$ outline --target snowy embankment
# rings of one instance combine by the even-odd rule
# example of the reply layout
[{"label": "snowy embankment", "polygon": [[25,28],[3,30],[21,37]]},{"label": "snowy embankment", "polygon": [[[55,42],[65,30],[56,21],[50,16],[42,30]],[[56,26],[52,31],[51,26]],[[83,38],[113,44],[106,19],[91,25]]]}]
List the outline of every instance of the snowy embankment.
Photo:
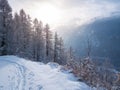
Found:
[{"label": "snowy embankment", "polygon": [[50,63],[45,65],[46,64],[38,63],[30,61],[20,58],[19,58],[15,56],[1,56],[0,59],[0,90],[90,90],[90,87],[89,87],[85,84],[81,82],[77,82],[72,74],[68,73],[67,73],[60,71],[60,67],[58,64],[58,66],[54,64]]}]

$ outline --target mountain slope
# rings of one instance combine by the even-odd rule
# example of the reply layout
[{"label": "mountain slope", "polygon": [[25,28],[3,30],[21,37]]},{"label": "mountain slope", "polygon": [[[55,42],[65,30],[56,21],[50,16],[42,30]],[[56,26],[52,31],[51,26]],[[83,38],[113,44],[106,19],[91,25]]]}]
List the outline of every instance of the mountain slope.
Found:
[{"label": "mountain slope", "polygon": [[39,63],[30,61],[20,58],[19,58],[15,56],[0,56],[0,90],[89,90],[90,88],[85,84],[81,82],[77,82],[75,78],[72,74],[65,72],[60,71],[60,66],[56,64],[52,63],[50,63],[46,65],[42,63]]},{"label": "mountain slope", "polygon": [[77,51],[78,55],[82,56],[86,56],[87,54],[87,39],[89,38],[91,42],[92,49],[91,56],[94,57],[100,57],[104,58],[106,57],[110,58],[110,59],[115,66],[119,68],[120,64],[119,55],[120,57],[120,47],[119,49],[120,45],[120,16],[113,16],[115,17],[110,17],[106,18],[98,19],[88,24],[82,25],[84,26],[79,27],[72,31],[72,34],[70,36],[66,41],[72,45],[70,46],[73,46]]}]

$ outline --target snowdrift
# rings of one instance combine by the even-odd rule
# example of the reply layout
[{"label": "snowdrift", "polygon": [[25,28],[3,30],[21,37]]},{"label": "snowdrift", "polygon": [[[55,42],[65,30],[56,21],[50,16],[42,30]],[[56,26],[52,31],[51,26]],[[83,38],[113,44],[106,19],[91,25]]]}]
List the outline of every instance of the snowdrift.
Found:
[{"label": "snowdrift", "polygon": [[60,66],[53,63],[46,64],[34,62],[28,60],[22,59],[24,58],[19,58],[15,56],[0,56],[0,90],[90,90],[90,87],[89,87],[85,84],[81,82],[77,82],[75,77],[72,74],[65,72],[60,71]]}]

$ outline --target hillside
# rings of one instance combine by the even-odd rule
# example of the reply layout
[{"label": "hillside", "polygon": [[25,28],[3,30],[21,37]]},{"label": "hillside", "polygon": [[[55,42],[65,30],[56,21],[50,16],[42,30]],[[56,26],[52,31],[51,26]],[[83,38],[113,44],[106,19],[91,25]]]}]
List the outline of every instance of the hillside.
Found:
[{"label": "hillside", "polygon": [[78,55],[82,56],[86,56],[87,54],[87,39],[89,38],[91,42],[91,46],[92,50],[91,55],[93,57],[97,57],[98,59],[98,56],[100,60],[104,58],[109,58],[116,67],[119,68],[120,63],[119,59],[120,53],[120,47],[119,49],[120,43],[120,18],[119,16],[115,16],[113,17],[109,17],[95,20],[92,22],[88,24],[86,24],[80,27],[75,28],[77,29],[72,30],[72,34],[71,32],[70,34],[67,38],[65,37],[64,37],[66,41],[67,44],[73,46],[75,49]]},{"label": "hillside", "polygon": [[29,61],[21,58],[19,58],[15,56],[1,56],[0,59],[0,90],[89,90],[90,88],[85,84],[81,82],[77,82],[76,80],[78,80],[72,74],[65,72],[60,71],[60,66],[58,64],[52,63],[46,64]]}]

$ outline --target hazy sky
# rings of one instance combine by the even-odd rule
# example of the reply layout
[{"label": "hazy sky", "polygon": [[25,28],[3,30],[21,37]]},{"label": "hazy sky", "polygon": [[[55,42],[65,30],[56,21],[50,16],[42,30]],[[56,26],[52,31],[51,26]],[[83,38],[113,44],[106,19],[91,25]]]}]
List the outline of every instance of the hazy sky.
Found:
[{"label": "hazy sky", "polygon": [[107,17],[111,15],[120,14],[120,0],[7,0],[9,1],[11,6],[12,6],[14,12],[18,11],[22,8],[24,8],[26,12],[30,14],[31,17],[36,17],[46,23],[48,22],[51,26],[52,28],[61,27],[59,26],[68,27],[66,26],[76,27],[84,23],[88,22],[93,19],[98,18]]}]

